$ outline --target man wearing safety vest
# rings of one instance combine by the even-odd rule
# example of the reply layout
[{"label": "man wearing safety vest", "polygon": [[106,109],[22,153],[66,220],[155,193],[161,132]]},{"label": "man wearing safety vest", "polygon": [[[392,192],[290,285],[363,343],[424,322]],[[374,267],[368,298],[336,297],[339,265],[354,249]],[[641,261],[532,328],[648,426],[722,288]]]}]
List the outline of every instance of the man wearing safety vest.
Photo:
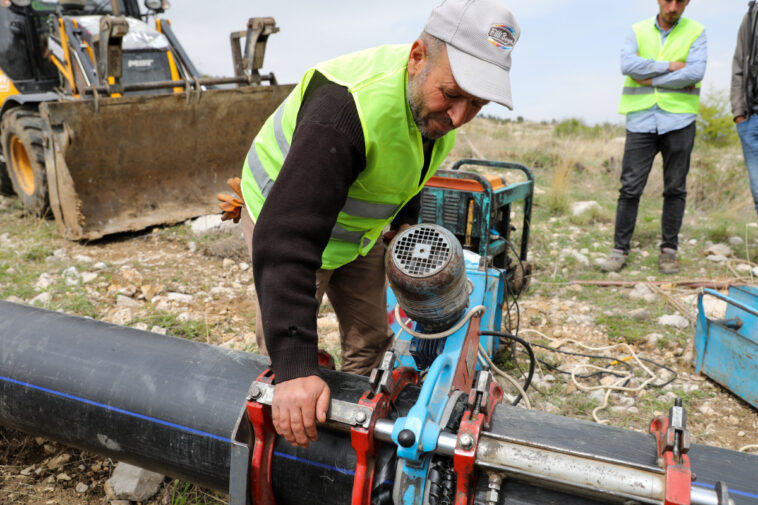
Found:
[{"label": "man wearing safety vest", "polygon": [[317,370],[317,313],[322,295],[326,292],[339,320],[343,371],[366,374],[378,365],[393,337],[387,325],[383,233],[418,221],[419,201],[416,196],[450,151],[455,141],[454,129],[470,121],[489,100],[512,109],[509,75],[512,49],[520,34],[515,17],[495,0],[447,0],[433,10],[421,36],[411,45],[384,46],[339,57],[312,67],[255,137],[242,171],[242,190],[247,210],[242,223],[252,247],[254,278],[260,307],[259,316],[276,380],[272,409],[274,428],[291,443],[306,447],[316,439],[315,420],[325,421],[331,392]]},{"label": "man wearing safety vest", "polygon": [[684,215],[686,200],[686,181],[695,134],[695,121],[699,106],[700,82],[704,77],[707,55],[705,28],[695,21],[681,17],[690,0],[658,0],[659,12],[655,17],[635,23],[622,48],[621,71],[626,76],[619,111],[626,116],[627,136],[622,164],[621,187],[617,205],[613,251],[599,266],[605,272],[618,271],[627,263],[640,200],[655,157],[660,151],[663,161],[663,207],[661,221],[662,238],[658,263],[660,272],[667,274],[678,273],[678,235]]}]

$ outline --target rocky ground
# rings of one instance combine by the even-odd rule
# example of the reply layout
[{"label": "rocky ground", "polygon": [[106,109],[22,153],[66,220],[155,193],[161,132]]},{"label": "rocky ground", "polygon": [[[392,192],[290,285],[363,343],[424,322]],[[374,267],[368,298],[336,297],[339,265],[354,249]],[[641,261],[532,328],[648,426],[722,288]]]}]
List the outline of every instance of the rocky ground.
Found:
[{"label": "rocky ground", "polygon": [[[758,228],[746,227],[742,236],[704,234],[707,216],[688,214],[682,237],[682,273],[671,278],[658,275],[655,236],[643,215],[628,267],[618,274],[604,275],[594,265],[607,252],[612,226],[607,203],[585,203],[582,209],[560,213],[538,206],[533,222],[530,259],[535,271],[530,287],[510,309],[510,328],[534,344],[596,357],[589,358],[538,347],[534,348],[541,361],[528,395],[532,408],[646,432],[652,416],[665,413],[677,398],[682,398],[689,412],[689,428],[695,441],[737,450],[758,444],[758,411],[714,382],[694,373],[692,340],[698,290],[681,285],[683,281],[698,280],[754,284],[758,271],[749,256],[758,253]],[[75,243],[62,239],[51,221],[23,217],[16,198],[0,196],[0,298],[255,353],[255,298],[251,268],[235,226],[216,227],[212,219],[118,236],[90,243]],[[0,505],[67,505],[108,502],[105,483],[117,462],[4,428],[0,428]],[[167,477],[156,495],[143,501],[146,505],[225,503],[225,497]],[[339,349],[335,316],[326,303],[318,317],[323,346],[337,355]],[[522,352],[515,361],[505,351],[498,356],[497,364],[517,378],[527,365]],[[724,305],[707,298],[707,311],[710,317],[723,317]],[[487,149],[463,136],[474,154]],[[537,203],[547,191],[538,177]],[[581,378],[601,369],[611,369],[593,377]],[[595,281],[612,281],[617,285],[601,286]]]}]

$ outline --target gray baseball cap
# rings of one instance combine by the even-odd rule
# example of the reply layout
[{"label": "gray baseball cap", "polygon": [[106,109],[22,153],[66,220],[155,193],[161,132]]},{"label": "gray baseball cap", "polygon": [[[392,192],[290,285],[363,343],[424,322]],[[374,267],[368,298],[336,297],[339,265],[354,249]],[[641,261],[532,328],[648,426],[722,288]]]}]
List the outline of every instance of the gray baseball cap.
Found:
[{"label": "gray baseball cap", "polygon": [[451,70],[458,85],[466,92],[479,98],[495,102],[513,110],[509,73],[511,66],[511,52],[520,35],[520,28],[513,14],[496,0],[446,0],[433,10],[424,29],[429,34],[442,40],[446,43]]}]

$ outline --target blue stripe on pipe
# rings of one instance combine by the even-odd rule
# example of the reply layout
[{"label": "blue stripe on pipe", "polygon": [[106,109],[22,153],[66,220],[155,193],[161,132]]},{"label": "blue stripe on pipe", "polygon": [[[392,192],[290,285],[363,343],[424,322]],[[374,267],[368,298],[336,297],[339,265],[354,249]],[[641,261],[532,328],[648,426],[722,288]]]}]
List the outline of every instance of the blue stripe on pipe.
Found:
[{"label": "blue stripe on pipe", "polygon": [[355,475],[355,472],[351,470],[340,468],[335,466],[317,462],[277,451],[273,451],[275,455],[291,460],[307,464],[321,468],[329,470],[333,470],[346,475],[353,476]]},{"label": "blue stripe on pipe", "polygon": [[177,429],[194,434],[221,441],[227,443],[232,443],[231,438],[223,437],[177,424],[155,418],[97,402],[65,393],[2,376],[0,376],[0,380],[48,393],[98,407],[115,412]]},{"label": "blue stripe on pipe", "polygon": [[[353,476],[355,475],[355,472],[351,470],[340,468],[335,466],[317,462],[289,454],[283,453],[275,450],[273,454],[284,458],[303,463],[329,470],[333,470],[346,475]],[[394,485],[394,481],[386,480],[382,484]]]},{"label": "blue stripe on pipe", "polygon": [[[734,494],[751,498],[758,500],[758,495],[751,493],[733,489],[727,485],[728,490],[729,494]],[[693,482],[692,485],[705,488],[711,489],[715,489],[715,485],[706,483],[697,482]]]},{"label": "blue stripe on pipe", "polygon": [[[108,405],[54,390],[9,378],[4,376],[0,376],[0,380],[25,387],[41,391],[58,396],[70,399],[133,417],[145,420],[191,433],[228,443],[232,443],[230,439],[184,426]],[[337,467],[324,464],[275,451],[276,455],[289,459],[309,464],[315,466],[336,471],[348,475],[355,476],[354,471],[344,469]],[[758,495],[751,493],[729,488],[729,492],[735,494],[751,498],[758,500]],[[715,485],[697,482],[692,483],[696,486],[711,489],[715,489]],[[383,482],[392,485],[392,480]]]}]

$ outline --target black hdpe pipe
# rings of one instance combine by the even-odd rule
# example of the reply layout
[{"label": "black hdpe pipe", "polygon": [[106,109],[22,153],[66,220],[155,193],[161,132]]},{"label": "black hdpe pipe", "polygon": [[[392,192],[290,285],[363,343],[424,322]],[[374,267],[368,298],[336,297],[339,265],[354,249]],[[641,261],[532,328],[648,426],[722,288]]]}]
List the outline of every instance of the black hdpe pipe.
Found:
[{"label": "black hdpe pipe", "polygon": [[[0,302],[0,424],[225,492],[229,490],[231,435],[242,410],[251,383],[269,366],[265,357],[7,302]],[[293,486],[290,478],[273,481],[278,504],[299,503],[308,496],[318,503],[344,504],[350,501],[355,458],[349,436],[321,429],[318,441],[306,450],[294,448],[281,438],[276,444],[272,475],[298,476],[299,486]],[[368,386],[367,379],[349,374],[324,371],[334,398],[356,403]],[[379,459],[377,488],[393,477],[394,459],[392,448],[386,445]],[[405,412],[414,401],[410,398],[398,403]]]},{"label": "black hdpe pipe", "polygon": [[[232,431],[241,414],[250,385],[268,365],[265,357],[7,302],[0,301],[0,424],[225,492],[229,489]],[[276,443],[272,465],[273,487],[278,505],[317,503],[326,505],[350,503],[355,457],[348,434],[319,429],[319,440],[307,449],[294,448],[282,439]],[[655,464],[655,441],[648,435],[500,404],[494,414],[489,432],[559,448],[647,465]],[[694,444],[689,454],[700,486],[712,486],[718,480],[726,480],[738,505],[758,503],[758,486],[754,478],[758,458],[747,454]],[[600,503],[506,479],[498,503],[575,505]],[[368,386],[367,378],[344,373],[324,371],[324,375],[334,398],[355,403]],[[391,487],[394,477],[393,446],[383,443],[375,480],[375,498]],[[404,416],[418,395],[418,387],[407,387],[397,401],[393,415]],[[475,502],[485,503],[487,473],[480,472]]]}]

